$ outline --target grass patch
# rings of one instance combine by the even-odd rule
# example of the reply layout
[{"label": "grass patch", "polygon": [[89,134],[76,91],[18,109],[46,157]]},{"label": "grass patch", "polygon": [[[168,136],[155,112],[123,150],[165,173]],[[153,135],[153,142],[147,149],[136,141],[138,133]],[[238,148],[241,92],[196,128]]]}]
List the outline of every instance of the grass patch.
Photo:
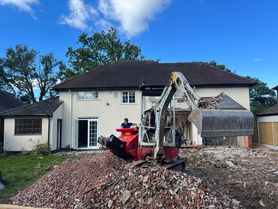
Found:
[{"label": "grass patch", "polygon": [[[69,158],[78,158],[73,156],[53,156],[55,155],[39,156],[18,154],[17,155],[9,156],[0,158],[0,170],[2,171],[2,175],[4,180],[2,183],[5,187],[4,189],[0,190],[0,203],[7,204],[10,198],[15,195],[20,191],[22,191],[32,184],[44,175],[50,171],[44,171],[48,166],[52,169],[54,165],[60,165],[64,161]],[[34,168],[39,164],[43,166],[40,168]]]}]

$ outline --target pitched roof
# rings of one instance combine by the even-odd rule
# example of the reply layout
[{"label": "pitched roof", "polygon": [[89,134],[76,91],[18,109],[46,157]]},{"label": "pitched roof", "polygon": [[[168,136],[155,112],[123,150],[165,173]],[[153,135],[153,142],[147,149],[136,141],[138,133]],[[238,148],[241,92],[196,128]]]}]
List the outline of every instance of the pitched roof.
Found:
[{"label": "pitched roof", "polygon": [[271,89],[277,90],[278,92],[278,85],[274,87]]},{"label": "pitched roof", "polygon": [[184,74],[184,75],[192,86],[202,87],[213,86],[252,86],[256,84],[256,82],[229,72],[220,69],[204,63],[198,62],[176,63],[158,63],[154,61],[122,61],[118,62],[111,62],[93,69],[83,74],[59,84],[52,89],[59,91],[89,89],[105,90],[120,89],[139,89],[139,86],[143,84],[148,85],[166,85],[170,77],[171,72],[178,71]]},{"label": "pitched roof", "polygon": [[23,117],[21,116],[30,117],[45,117],[49,116],[51,117],[53,113],[63,102],[61,101],[59,101],[59,97],[55,97],[46,100],[23,106],[6,111],[0,114],[0,116],[5,117]]},{"label": "pitched roof", "polygon": [[13,108],[18,107],[23,105],[23,104],[20,100],[9,94],[1,90],[0,91],[0,113]]},{"label": "pitched roof", "polygon": [[265,116],[278,115],[278,104],[274,105],[263,111],[257,114],[257,116]]}]

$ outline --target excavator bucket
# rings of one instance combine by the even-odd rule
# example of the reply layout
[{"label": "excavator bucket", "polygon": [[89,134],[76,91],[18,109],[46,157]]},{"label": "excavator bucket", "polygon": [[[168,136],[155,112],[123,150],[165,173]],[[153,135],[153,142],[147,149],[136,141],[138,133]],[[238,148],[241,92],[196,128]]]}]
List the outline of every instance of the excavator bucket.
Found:
[{"label": "excavator bucket", "polygon": [[191,113],[188,118],[197,128],[199,132],[202,137],[213,137],[236,136],[248,136],[253,135],[253,124],[254,118],[252,113],[237,103],[229,97],[223,93],[214,98],[204,98],[204,106],[199,109],[194,109]]}]

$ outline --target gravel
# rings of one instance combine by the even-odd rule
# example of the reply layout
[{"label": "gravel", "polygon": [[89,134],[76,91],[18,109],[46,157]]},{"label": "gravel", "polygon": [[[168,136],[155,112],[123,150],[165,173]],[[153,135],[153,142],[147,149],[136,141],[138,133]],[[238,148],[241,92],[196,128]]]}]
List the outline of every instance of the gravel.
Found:
[{"label": "gravel", "polygon": [[67,208],[241,208],[240,203],[236,200],[214,189],[210,183],[199,178],[183,173],[160,168],[152,165],[142,168],[134,167],[134,163],[128,163],[112,154],[108,151],[99,154],[87,155],[80,159],[68,159],[59,166],[51,171],[29,187],[12,198],[10,204],[34,207]]}]

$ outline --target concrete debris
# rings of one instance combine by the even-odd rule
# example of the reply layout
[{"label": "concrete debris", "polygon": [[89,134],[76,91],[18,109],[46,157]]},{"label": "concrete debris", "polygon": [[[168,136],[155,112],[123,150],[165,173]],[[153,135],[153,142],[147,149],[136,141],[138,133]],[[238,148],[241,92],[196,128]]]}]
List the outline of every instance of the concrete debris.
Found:
[{"label": "concrete debris", "polygon": [[266,206],[262,199],[261,198],[259,202],[261,206],[266,207]]},{"label": "concrete debris", "polygon": [[42,167],[42,164],[37,164],[37,166],[33,167],[37,169],[38,169]]},{"label": "concrete debris", "polygon": [[230,167],[237,167],[234,165],[235,164],[230,161],[225,161],[226,164]]},{"label": "concrete debris", "polygon": [[109,200],[108,203],[108,208],[111,208],[114,202],[113,200]]},{"label": "concrete debris", "polygon": [[131,195],[131,191],[127,190],[125,190],[122,197],[122,202],[124,206],[126,202],[127,202]]},{"label": "concrete debris", "polygon": [[216,190],[209,182],[194,176],[190,176],[185,173],[150,167],[144,168],[134,167],[132,163],[128,164],[108,151],[98,155],[88,155],[80,159],[69,159],[56,168],[51,171],[29,187],[12,198],[10,204],[34,207],[67,208],[241,208],[239,201]]}]

